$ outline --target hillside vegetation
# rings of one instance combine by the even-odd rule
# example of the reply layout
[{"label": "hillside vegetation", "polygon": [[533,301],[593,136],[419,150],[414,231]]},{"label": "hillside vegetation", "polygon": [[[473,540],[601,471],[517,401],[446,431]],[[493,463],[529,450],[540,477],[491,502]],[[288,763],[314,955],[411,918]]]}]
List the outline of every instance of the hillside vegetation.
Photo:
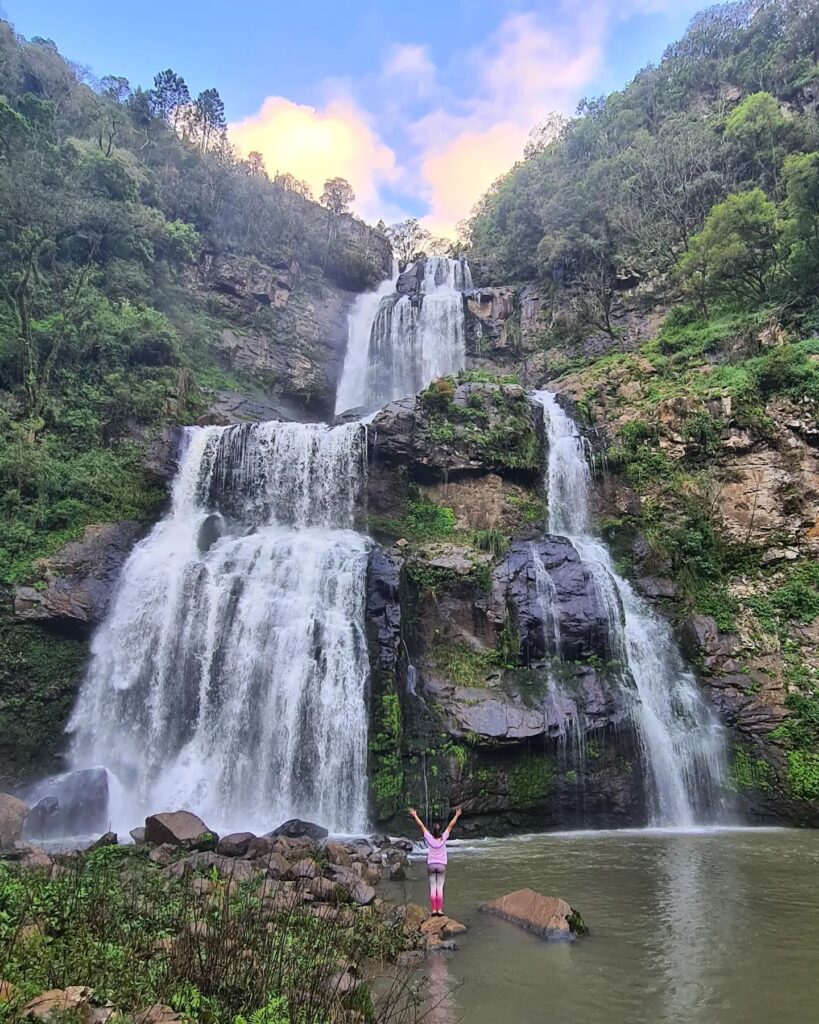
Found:
[{"label": "hillside vegetation", "polygon": [[[240,161],[227,142],[223,106],[215,88],[191,98],[182,78],[169,70],[158,74],[152,91],[132,90],[124,79],[110,76],[97,81],[62,58],[50,40],[18,38],[8,23],[0,22],[0,365],[0,581],[10,583],[30,575],[32,562],[97,521],[147,518],[165,493],[144,467],[144,453],[134,441],[165,421],[192,422],[206,407],[215,387],[239,386],[215,346],[227,316],[217,297],[205,298],[195,289],[202,261],[215,253],[238,253],[269,266],[291,266],[294,260],[350,290],[365,289],[380,274],[372,253],[349,245],[338,228],[349,225],[344,189],[326,189],[326,210],[306,198],[306,186],[284,173],[270,181],[258,154]],[[261,309],[262,330],[273,333],[271,314]]]},{"label": "hillside vegetation", "polygon": [[685,36],[620,92],[583,102],[575,119],[551,123],[534,133],[525,159],[495,184],[479,205],[471,222],[471,260],[479,281],[527,286],[540,302],[541,318],[515,355],[528,379],[575,398],[578,415],[606,435],[608,469],[615,474],[603,526],[633,576],[659,576],[651,595],[671,598],[669,612],[713,618],[720,632],[699,651],[719,709],[749,745],[737,748],[735,774],[739,788],[767,793],[781,786],[794,800],[819,800],[819,665],[816,626],[819,604],[816,449],[819,400],[819,7],[803,0],[765,0],[721,5],[697,16]]}]

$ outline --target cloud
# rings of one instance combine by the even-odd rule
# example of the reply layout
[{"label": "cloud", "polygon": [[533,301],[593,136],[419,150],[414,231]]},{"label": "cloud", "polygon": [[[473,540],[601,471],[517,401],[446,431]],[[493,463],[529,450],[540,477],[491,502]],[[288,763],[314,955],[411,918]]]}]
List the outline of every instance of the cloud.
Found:
[{"label": "cloud", "polygon": [[426,46],[411,44],[397,44],[391,48],[383,66],[383,75],[388,78],[406,78],[435,79],[436,69]]},{"label": "cloud", "polygon": [[378,218],[382,204],[379,191],[382,185],[398,179],[395,153],[376,134],[364,112],[351,100],[345,97],[332,99],[322,108],[295,103],[283,97],[272,96],[265,99],[259,111],[251,116],[229,126],[229,138],[243,156],[254,150],[261,153],[271,176],[278,171],[291,173],[308,182],[317,196],[327,178],[341,176],[350,182],[356,194],[355,208],[363,217]]},{"label": "cloud", "polygon": [[464,97],[460,111],[454,103],[430,112],[414,124],[411,134],[419,150],[418,164],[429,204],[428,222],[451,234],[457,221],[469,215],[473,205],[490,184],[520,158],[531,126],[552,112],[570,113],[585,87],[599,71],[603,62],[604,20],[586,8],[575,16],[543,27],[534,13],[513,14],[504,21],[487,47],[468,55],[465,61],[478,69],[476,86],[471,96]]}]

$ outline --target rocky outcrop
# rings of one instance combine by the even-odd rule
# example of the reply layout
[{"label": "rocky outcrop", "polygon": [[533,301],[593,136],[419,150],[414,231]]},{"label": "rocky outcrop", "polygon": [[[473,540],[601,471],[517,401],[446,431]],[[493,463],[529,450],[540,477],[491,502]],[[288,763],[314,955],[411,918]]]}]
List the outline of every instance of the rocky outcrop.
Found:
[{"label": "rocky outcrop", "polygon": [[27,805],[20,800],[8,794],[0,793],[0,851],[13,849],[16,842],[20,840],[28,812]]},{"label": "rocky outcrop", "polygon": [[214,255],[206,255],[203,260],[202,271],[210,287],[242,299],[250,299],[261,304],[281,308],[286,306],[299,275],[299,266],[296,260],[281,259],[266,265],[251,257],[226,253]]},{"label": "rocky outcrop", "polygon": [[547,940],[571,940],[585,933],[587,929],[581,916],[564,900],[553,897],[544,896],[531,889],[521,889],[481,905],[481,910],[517,925]]},{"label": "rocky outcrop", "polygon": [[18,586],[15,592],[14,615],[23,620],[61,622],[85,628],[94,626],[102,620],[113,593],[120,570],[143,528],[141,524],[133,522],[94,524],[85,528],[81,538],[64,546],[54,555],[35,564],[41,579],[35,586]]}]

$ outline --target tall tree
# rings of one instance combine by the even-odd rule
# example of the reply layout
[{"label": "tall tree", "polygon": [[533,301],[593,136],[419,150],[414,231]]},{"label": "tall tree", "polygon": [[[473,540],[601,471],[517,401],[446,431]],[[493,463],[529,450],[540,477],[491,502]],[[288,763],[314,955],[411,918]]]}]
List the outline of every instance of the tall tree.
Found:
[{"label": "tall tree", "polygon": [[394,254],[402,269],[421,255],[431,239],[431,235],[420,223],[417,218],[409,218],[391,225],[385,230],[392,245]]},{"label": "tall tree", "polygon": [[165,120],[172,128],[176,129],[179,123],[182,112],[191,102],[189,90],[183,78],[170,69],[166,69],[155,76],[154,81],[154,88],[150,92],[150,101],[154,115]]},{"label": "tall tree", "polygon": [[337,177],[326,180],[319,201],[324,206],[333,214],[337,216],[349,211],[350,206],[356,198],[354,190],[348,181],[342,177]]}]

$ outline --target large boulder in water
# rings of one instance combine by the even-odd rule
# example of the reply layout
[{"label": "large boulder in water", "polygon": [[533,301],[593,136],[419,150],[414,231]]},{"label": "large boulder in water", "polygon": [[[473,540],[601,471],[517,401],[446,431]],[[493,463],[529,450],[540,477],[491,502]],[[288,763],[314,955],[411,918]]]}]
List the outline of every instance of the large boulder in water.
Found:
[{"label": "large boulder in water", "polygon": [[306,838],[317,844],[323,842],[329,834],[328,830],[316,824],[299,819],[291,819],[265,835],[269,837],[282,836],[289,839],[301,839]]},{"label": "large boulder in water", "polygon": [[20,839],[28,811],[26,804],[11,795],[0,793],[0,850],[8,850],[13,849],[16,842]]},{"label": "large boulder in water", "polygon": [[543,895],[529,888],[515,891],[497,899],[480,905],[481,910],[506,920],[549,940],[572,940],[587,931],[585,924],[581,916],[563,899]]},{"label": "large boulder in water", "polygon": [[198,816],[186,810],[174,811],[148,816],[145,822],[145,842],[149,844],[169,844],[187,849],[200,849],[208,845],[214,845],[218,840],[216,836]]},{"label": "large boulder in water", "polygon": [[26,834],[33,838],[44,839],[93,834],[99,834],[107,830],[109,822],[109,784],[108,773],[102,766],[70,772],[49,778],[36,785],[30,793],[30,802],[36,802],[26,826]]}]

